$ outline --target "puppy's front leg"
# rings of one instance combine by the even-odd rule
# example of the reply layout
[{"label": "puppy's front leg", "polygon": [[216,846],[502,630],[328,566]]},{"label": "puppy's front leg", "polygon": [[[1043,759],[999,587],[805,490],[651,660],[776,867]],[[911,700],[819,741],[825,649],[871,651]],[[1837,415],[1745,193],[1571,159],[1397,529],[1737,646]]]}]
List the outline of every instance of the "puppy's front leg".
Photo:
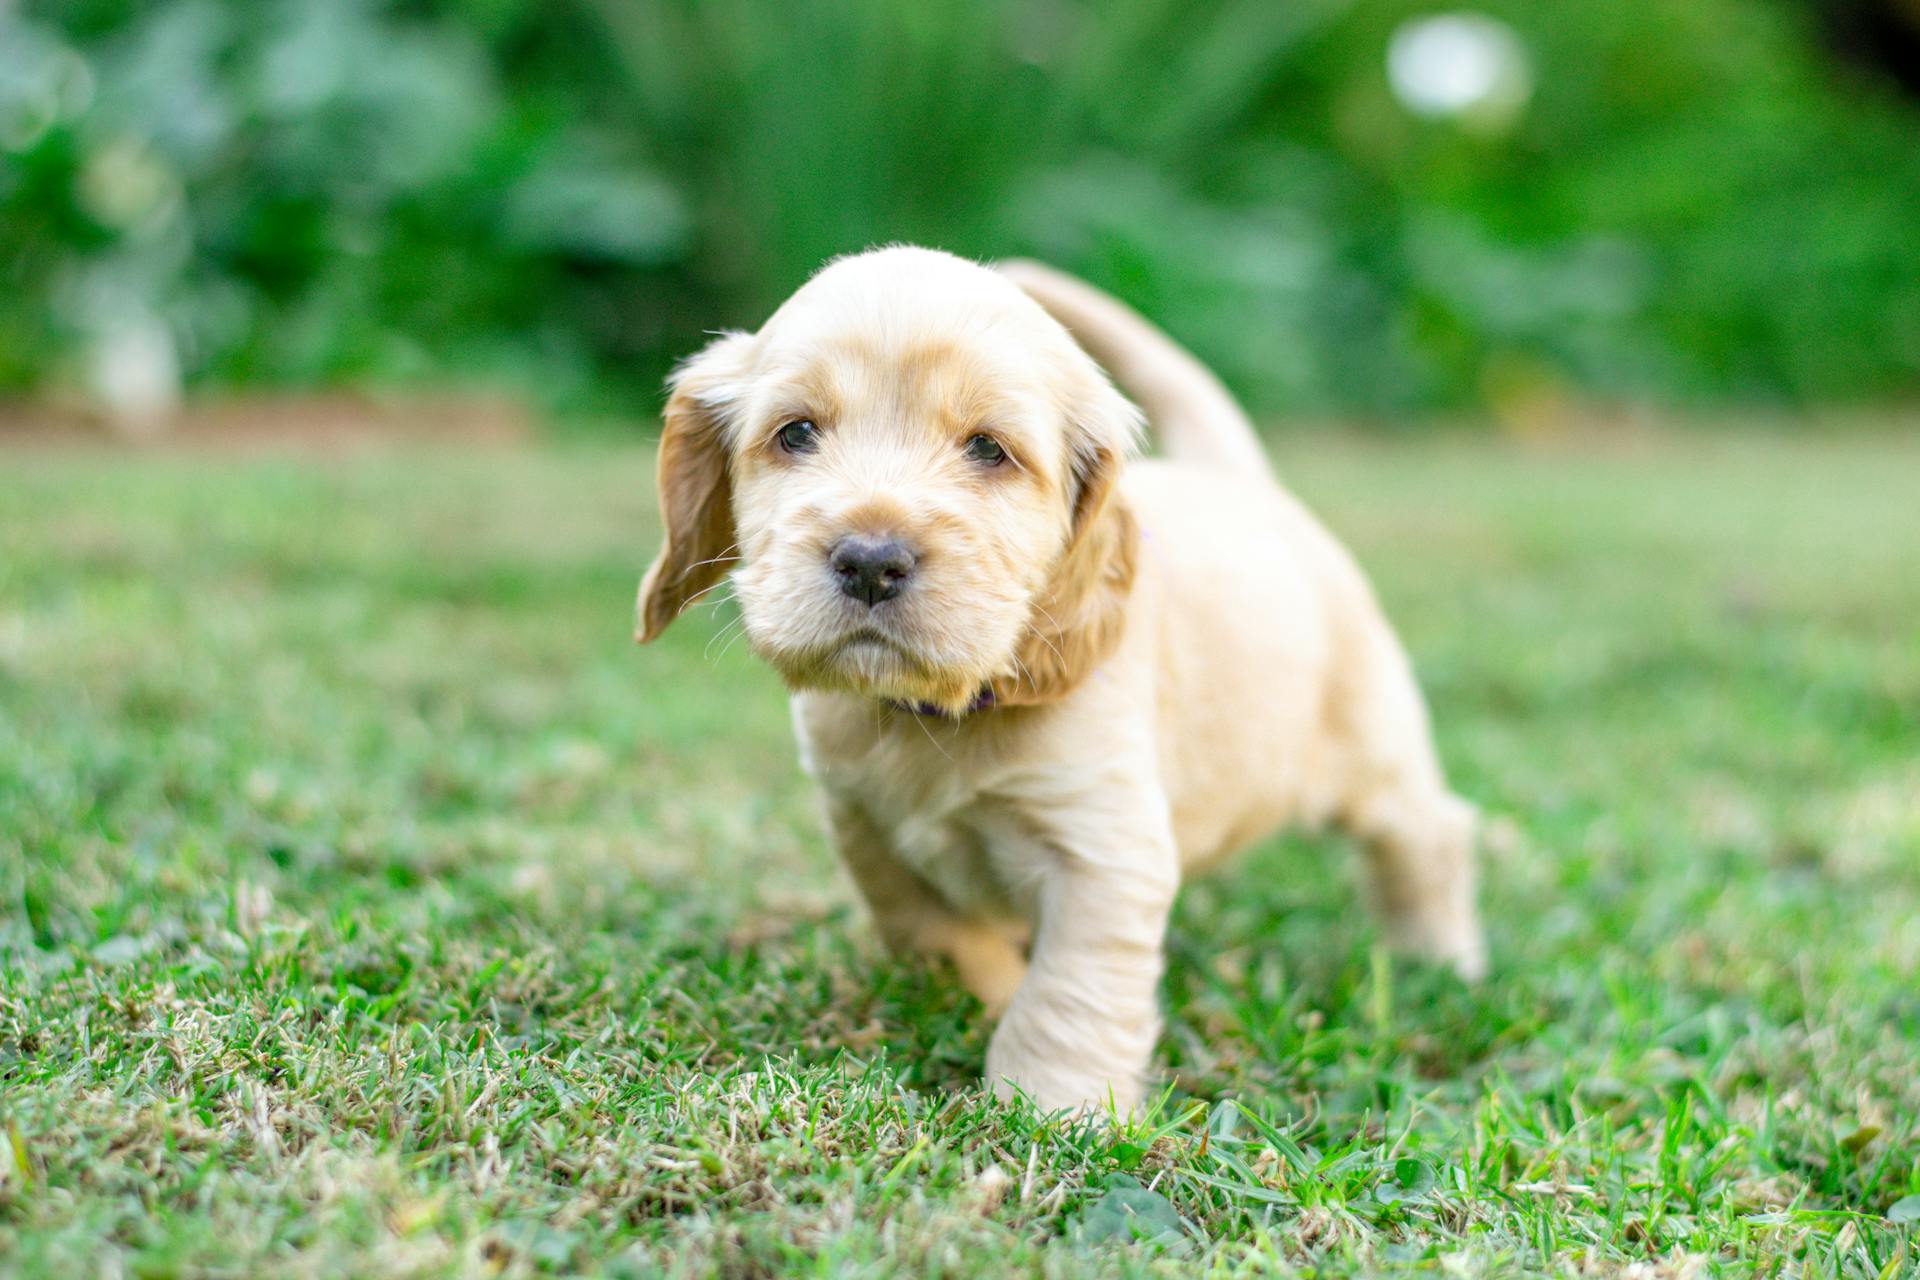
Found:
[{"label": "puppy's front leg", "polygon": [[1111,815],[1111,820],[1086,826],[1059,842],[1040,887],[1038,928],[1027,975],[990,1042],[986,1065],[988,1084],[1003,1098],[1018,1088],[1045,1109],[1104,1107],[1110,1100],[1123,1112],[1140,1101],[1145,1075],[1160,1028],[1158,997],[1166,924],[1178,885],[1178,861],[1167,819],[1163,811],[1152,815]]}]

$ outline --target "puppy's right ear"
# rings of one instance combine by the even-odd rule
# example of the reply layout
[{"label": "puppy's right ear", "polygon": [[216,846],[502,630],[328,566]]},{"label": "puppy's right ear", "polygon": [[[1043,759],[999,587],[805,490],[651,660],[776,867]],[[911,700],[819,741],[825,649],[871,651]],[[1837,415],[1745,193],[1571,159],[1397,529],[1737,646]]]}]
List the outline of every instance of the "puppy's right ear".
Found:
[{"label": "puppy's right ear", "polygon": [[723,335],[679,367],[671,378],[658,456],[659,503],[665,532],[664,544],[641,583],[636,610],[636,641],[651,642],[699,595],[720,580],[738,558],[731,503],[726,430],[729,413],[741,395],[753,335],[732,333]]}]

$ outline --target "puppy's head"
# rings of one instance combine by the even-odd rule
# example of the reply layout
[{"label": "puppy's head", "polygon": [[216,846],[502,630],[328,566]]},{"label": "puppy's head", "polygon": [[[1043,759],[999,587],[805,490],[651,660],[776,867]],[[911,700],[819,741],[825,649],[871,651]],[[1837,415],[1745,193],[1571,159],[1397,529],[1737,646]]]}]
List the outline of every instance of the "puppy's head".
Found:
[{"label": "puppy's head", "polygon": [[1053,699],[1071,688],[1114,646],[1132,573],[1135,531],[1112,485],[1139,432],[1139,416],[1059,324],[1003,277],[978,265],[926,249],[890,248],[836,261],[814,277],[755,334],[724,335],[684,365],[673,379],[658,459],[666,542],[639,591],[639,639],[651,640],[695,598],[730,572],[752,647],[794,687],[836,689],[961,711],[989,687],[1001,704]]}]

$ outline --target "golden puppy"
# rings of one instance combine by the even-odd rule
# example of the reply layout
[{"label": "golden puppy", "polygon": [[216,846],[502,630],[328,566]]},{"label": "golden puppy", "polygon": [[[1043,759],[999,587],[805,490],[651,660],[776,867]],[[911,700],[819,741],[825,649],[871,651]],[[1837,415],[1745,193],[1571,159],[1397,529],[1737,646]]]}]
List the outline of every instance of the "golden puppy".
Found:
[{"label": "golden puppy", "polygon": [[[1210,373],[1140,317],[1086,285],[1030,263],[987,268],[941,253],[897,246],[835,261],[816,275],[757,332],[723,335],[674,375],[658,460],[666,542],[639,590],[639,639],[647,640],[729,573],[752,647],[787,681],[804,764],[823,790],[831,835],[892,948],[944,957],[999,1020],[985,1068],[995,1091],[1022,1090],[1045,1108],[1133,1105],[1140,1098],[1157,1033],[1163,934],[1180,879],[1287,823],[1340,823],[1366,848],[1375,898],[1394,942],[1476,976],[1485,962],[1473,905],[1472,810],[1447,790],[1409,664],[1353,560],[1272,475],[1245,416]],[[1142,420],[1093,359],[1097,356],[1148,412],[1169,458],[1130,463]]]}]

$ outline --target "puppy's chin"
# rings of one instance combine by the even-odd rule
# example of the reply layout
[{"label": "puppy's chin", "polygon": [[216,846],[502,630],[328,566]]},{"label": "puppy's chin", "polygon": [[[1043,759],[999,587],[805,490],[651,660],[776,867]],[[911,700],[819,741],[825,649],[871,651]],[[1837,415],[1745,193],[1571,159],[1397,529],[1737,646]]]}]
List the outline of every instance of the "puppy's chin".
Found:
[{"label": "puppy's chin", "polygon": [[779,674],[790,689],[840,692],[917,706],[928,706],[956,715],[971,707],[988,679],[987,673],[955,669],[928,661],[908,645],[863,628],[829,644],[800,651],[765,642],[755,642],[755,652]]}]

